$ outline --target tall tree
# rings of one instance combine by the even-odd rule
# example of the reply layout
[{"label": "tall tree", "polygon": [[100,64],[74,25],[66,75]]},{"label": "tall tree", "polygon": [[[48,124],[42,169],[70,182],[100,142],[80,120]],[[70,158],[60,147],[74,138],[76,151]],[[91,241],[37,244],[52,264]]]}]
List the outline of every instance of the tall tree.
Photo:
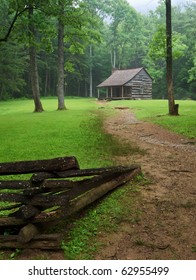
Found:
[{"label": "tall tree", "polygon": [[59,12],[58,19],[58,53],[57,72],[57,86],[58,106],[58,110],[64,110],[66,109],[64,101],[64,96],[65,80],[64,75],[65,77],[64,68],[64,19],[63,21],[64,15],[64,2],[63,0],[59,0],[58,3]]},{"label": "tall tree", "polygon": [[[132,8],[126,0],[115,0],[117,1],[112,1],[111,6],[111,22],[109,26],[110,28],[110,34],[108,44],[111,50],[111,64],[112,68],[118,68],[125,67],[129,66],[129,61],[131,60],[130,53],[133,49],[130,45],[135,44],[136,39],[136,35],[139,31],[138,18],[137,12]],[[129,49],[129,57],[124,64],[122,60],[125,60],[126,49]]]},{"label": "tall tree", "polygon": [[165,0],[166,6],[166,69],[167,87],[168,101],[169,111],[169,115],[178,115],[178,104],[175,104],[173,92],[173,85],[172,66],[173,66],[172,61],[172,29],[171,4],[171,0]]},{"label": "tall tree", "polygon": [[33,94],[35,107],[34,112],[42,112],[43,108],[40,99],[39,84],[38,67],[37,69],[36,52],[35,42],[36,40],[36,32],[35,28],[33,15],[34,13],[34,1],[29,0],[28,2],[26,1],[20,0],[22,1],[11,1],[9,2],[8,11],[7,11],[9,16],[10,13],[14,15],[4,38],[1,38],[0,41],[4,41],[6,42],[11,35],[18,20],[21,16],[22,15],[28,10],[28,25],[29,43],[30,71],[31,75],[32,87]]},{"label": "tall tree", "polygon": [[33,16],[34,10],[33,4],[31,3],[30,2],[28,6],[29,10],[29,47],[30,65],[30,69],[32,88],[34,100],[34,103],[35,107],[34,112],[41,112],[43,111],[43,107],[40,98],[39,78],[38,70],[36,52],[36,33]]}]

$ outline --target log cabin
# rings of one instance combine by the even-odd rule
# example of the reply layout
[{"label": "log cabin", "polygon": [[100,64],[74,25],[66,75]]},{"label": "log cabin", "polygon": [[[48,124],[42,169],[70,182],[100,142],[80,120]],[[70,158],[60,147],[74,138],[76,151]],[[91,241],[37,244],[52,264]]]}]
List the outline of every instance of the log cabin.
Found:
[{"label": "log cabin", "polygon": [[[142,67],[142,68],[119,70],[115,69],[109,77],[104,81],[97,86],[98,92],[98,99],[109,99],[113,100],[118,99],[152,99],[152,78],[146,70]],[[102,90],[106,88],[106,91]]]}]

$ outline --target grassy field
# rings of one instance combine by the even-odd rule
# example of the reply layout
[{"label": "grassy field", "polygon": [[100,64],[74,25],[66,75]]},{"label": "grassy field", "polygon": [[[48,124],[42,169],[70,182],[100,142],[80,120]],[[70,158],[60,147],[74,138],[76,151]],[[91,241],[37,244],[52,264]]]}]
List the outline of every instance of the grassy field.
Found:
[{"label": "grassy field", "polygon": [[[169,117],[167,114],[167,102],[155,100],[147,101],[115,101],[107,103],[107,110],[98,110],[99,106],[94,99],[77,99],[66,99],[67,111],[56,111],[57,99],[43,99],[42,102],[45,109],[43,113],[33,113],[33,104],[32,100],[23,100],[0,102],[0,126],[1,130],[0,139],[0,162],[37,159],[44,159],[65,156],[76,156],[80,164],[80,168],[91,168],[109,166],[119,163],[113,161],[114,155],[135,152],[142,152],[137,147],[133,147],[126,145],[122,146],[110,136],[104,133],[102,126],[103,118],[109,114],[115,114],[114,106],[128,106],[133,109],[136,114],[137,118],[157,123],[183,134],[191,138],[195,137],[196,133],[195,121],[196,119],[196,103],[192,101],[180,101],[180,117]],[[73,219],[71,222],[72,226],[62,245],[66,259],[91,259],[94,251],[100,246],[96,242],[96,234],[101,231],[114,230],[122,219],[130,219],[134,224],[139,218],[139,212],[131,212],[131,205],[134,205],[138,195],[139,186],[148,182],[142,176],[131,185],[117,190],[97,204],[96,207],[91,207],[80,216],[80,219]],[[0,259],[4,255],[0,253]]]},{"label": "grassy field", "polygon": [[96,106],[93,102],[87,102],[81,99],[67,101],[67,106],[69,109],[63,112],[55,110],[56,100],[53,99],[43,100],[43,105],[46,109],[45,113],[36,114],[32,113],[33,109],[33,101],[25,100],[6,102],[0,103],[0,119],[1,135],[0,158],[1,161],[32,159],[39,159],[63,156],[75,155],[81,163],[83,167],[87,166],[89,161],[92,161],[91,155],[92,157],[91,149],[98,145],[98,140],[94,133],[91,133],[91,126],[95,120],[95,115],[92,113]]},{"label": "grassy field", "polygon": [[[42,113],[32,113],[33,109],[33,102],[30,100],[22,100],[3,102],[0,103],[0,126],[1,130],[0,139],[1,143],[0,148],[0,162],[24,160],[43,159],[65,156],[76,156],[79,162],[81,168],[90,168],[110,166],[114,164],[113,155],[127,153],[132,147],[124,145],[121,147],[118,142],[111,137],[103,132],[102,125],[103,117],[95,100],[79,99],[68,99],[66,103],[68,110],[64,111],[56,111],[57,99],[44,99],[42,102],[46,111]],[[116,227],[111,223],[116,222],[110,220],[112,216],[119,217],[124,211],[125,204],[121,205],[120,200],[125,190],[118,189],[115,194],[102,202],[96,209],[92,207],[85,211],[79,219],[73,219],[71,222],[72,226],[68,235],[65,236],[66,242],[63,243],[63,249],[65,253],[65,258],[71,259],[86,258],[91,258],[91,254],[95,251],[98,245],[93,241],[94,246],[88,246],[89,242],[92,243],[91,239],[95,237],[97,231],[110,229]],[[66,223],[70,223],[70,219],[59,226],[64,227]],[[26,178],[27,175],[22,175],[18,178]],[[131,189],[134,193],[135,186]],[[0,259],[4,256],[0,254]],[[135,152],[140,151],[137,148]],[[131,203],[132,197],[129,202]]]},{"label": "grassy field", "polygon": [[131,108],[135,113],[138,119],[147,121],[155,123],[160,125],[170,130],[188,137],[191,138],[196,138],[196,101],[186,100],[176,101],[176,104],[179,104],[179,116],[168,116],[168,100],[127,100],[123,101],[114,101],[110,102],[110,107],[119,106],[127,106]]}]

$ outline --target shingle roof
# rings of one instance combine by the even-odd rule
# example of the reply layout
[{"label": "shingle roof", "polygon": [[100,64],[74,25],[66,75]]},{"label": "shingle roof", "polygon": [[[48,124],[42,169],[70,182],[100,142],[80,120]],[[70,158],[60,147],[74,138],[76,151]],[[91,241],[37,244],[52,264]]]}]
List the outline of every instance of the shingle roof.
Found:
[{"label": "shingle roof", "polygon": [[144,68],[137,68],[135,69],[119,70],[115,70],[112,74],[111,76],[110,76],[104,81],[97,86],[98,87],[118,86],[121,86],[125,84],[132,79]]}]

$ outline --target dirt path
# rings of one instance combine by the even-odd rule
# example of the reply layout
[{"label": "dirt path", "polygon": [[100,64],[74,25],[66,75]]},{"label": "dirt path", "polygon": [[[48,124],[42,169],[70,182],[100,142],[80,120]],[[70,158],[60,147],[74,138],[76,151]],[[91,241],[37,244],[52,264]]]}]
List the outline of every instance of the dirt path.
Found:
[{"label": "dirt path", "polygon": [[153,182],[149,185],[142,187],[141,192],[141,200],[138,209],[142,211],[141,218],[139,222],[135,224],[127,223],[122,223],[119,232],[110,234],[106,236],[102,236],[101,240],[104,244],[103,248],[96,257],[96,259],[196,259],[196,164],[196,148],[190,140],[150,123],[137,121],[131,111],[127,109],[125,110],[119,110],[119,114],[106,120],[105,124],[105,128],[107,132],[121,139],[121,141],[129,141],[136,144],[146,151],[145,155],[133,155],[133,156],[117,158],[118,162],[126,164],[136,162],[141,164],[143,173]]}]

